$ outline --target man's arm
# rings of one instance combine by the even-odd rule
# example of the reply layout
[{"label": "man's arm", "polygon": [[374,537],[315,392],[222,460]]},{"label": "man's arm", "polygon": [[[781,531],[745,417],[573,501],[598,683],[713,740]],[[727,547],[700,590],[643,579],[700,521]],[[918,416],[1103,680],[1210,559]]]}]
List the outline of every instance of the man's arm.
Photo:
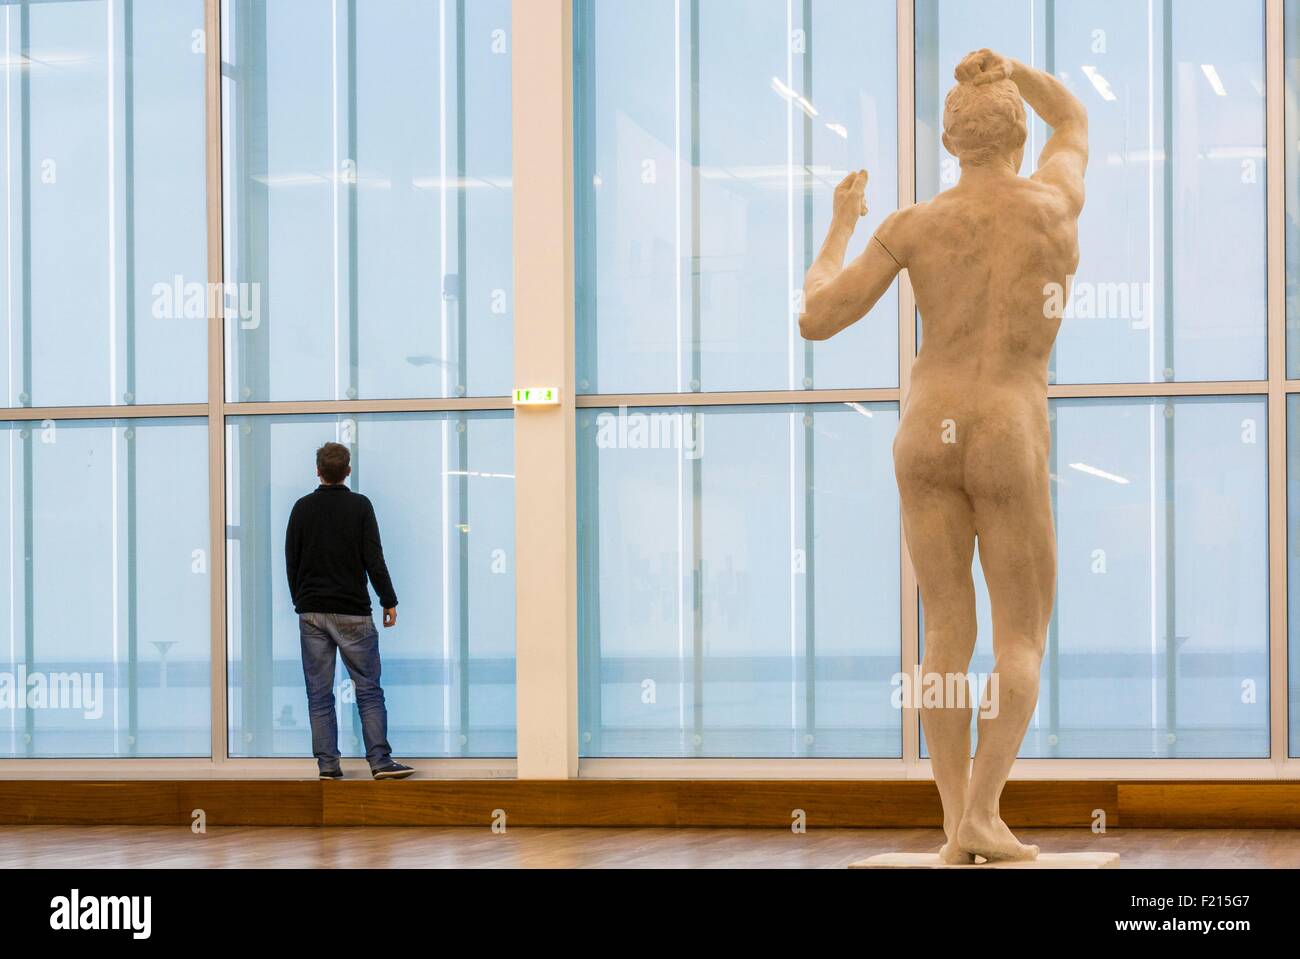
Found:
[{"label": "man's arm", "polygon": [[1037,169],[1032,178],[1055,187],[1063,193],[1076,215],[1084,205],[1084,177],[1088,159],[1088,122],[1086,108],[1060,81],[1050,74],[1013,60],[1011,78],[1028,104],[1053,130],[1040,154]]},{"label": "man's arm", "polygon": [[863,253],[845,268],[843,262],[848,243],[860,217],[866,213],[865,190],[868,174],[863,170],[848,175],[836,189],[832,222],[821,251],[806,275],[804,289],[804,311],[800,317],[800,333],[808,340],[825,340],[866,315],[890,286],[903,265],[881,237],[887,235],[898,214],[888,216]]},{"label": "man's arm", "polygon": [[300,512],[296,503],[291,512],[285,538],[285,550],[286,570],[291,599],[295,601],[298,589],[298,575],[300,563],[301,547]]},{"label": "man's arm", "polygon": [[383,621],[386,627],[394,625],[396,621],[396,608],[398,602],[385,561],[376,516],[372,505],[367,499],[363,530],[363,559],[366,571],[378,597],[384,612]]}]

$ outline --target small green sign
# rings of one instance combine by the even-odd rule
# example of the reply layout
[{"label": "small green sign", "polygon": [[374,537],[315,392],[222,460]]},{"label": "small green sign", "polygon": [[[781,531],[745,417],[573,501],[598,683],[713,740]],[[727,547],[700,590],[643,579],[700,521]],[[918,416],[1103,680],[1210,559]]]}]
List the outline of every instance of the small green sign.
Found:
[{"label": "small green sign", "polygon": [[554,387],[532,387],[528,388],[515,388],[513,392],[513,405],[517,406],[540,405],[557,405],[559,401],[559,389]]}]

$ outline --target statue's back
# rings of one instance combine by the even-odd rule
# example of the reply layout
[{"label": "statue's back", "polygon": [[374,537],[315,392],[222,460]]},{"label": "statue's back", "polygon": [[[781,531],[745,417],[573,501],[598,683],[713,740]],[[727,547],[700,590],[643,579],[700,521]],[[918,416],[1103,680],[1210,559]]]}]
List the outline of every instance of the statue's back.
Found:
[{"label": "statue's back", "polygon": [[1077,220],[1057,189],[1033,180],[1014,176],[987,176],[968,180],[911,210],[908,270],[922,320],[922,349],[913,375],[921,381],[934,374],[978,381],[1013,382],[1028,376],[1034,382],[1046,375],[1046,364],[1059,324],[1059,308],[1078,260]]}]

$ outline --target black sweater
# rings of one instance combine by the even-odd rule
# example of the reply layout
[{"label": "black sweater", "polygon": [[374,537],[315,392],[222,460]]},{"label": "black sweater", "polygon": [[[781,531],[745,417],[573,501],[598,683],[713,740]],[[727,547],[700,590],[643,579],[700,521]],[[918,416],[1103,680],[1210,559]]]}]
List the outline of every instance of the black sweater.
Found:
[{"label": "black sweater", "polygon": [[291,511],[285,542],[286,566],[291,596],[297,613],[331,613],[351,615],[370,615],[371,605],[366,580],[367,573],[383,608],[396,608],[397,599],[384,559],[377,521],[372,504],[366,496],[353,492],[342,484],[319,486],[316,491],[298,500]]}]

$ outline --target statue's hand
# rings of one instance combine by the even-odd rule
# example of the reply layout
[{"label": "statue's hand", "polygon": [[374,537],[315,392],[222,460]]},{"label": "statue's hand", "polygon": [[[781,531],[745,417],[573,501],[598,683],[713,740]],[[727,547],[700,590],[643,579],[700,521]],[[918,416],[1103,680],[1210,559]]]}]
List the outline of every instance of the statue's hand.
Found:
[{"label": "statue's hand", "polygon": [[859,218],[866,215],[868,210],[865,198],[865,190],[868,179],[868,172],[864,169],[848,174],[835,189],[833,204],[833,217],[836,222],[853,230]]},{"label": "statue's hand", "polygon": [[982,48],[967,55],[955,68],[955,79],[960,83],[971,83],[975,86],[1011,78],[1013,70],[1013,60],[986,48]]}]

